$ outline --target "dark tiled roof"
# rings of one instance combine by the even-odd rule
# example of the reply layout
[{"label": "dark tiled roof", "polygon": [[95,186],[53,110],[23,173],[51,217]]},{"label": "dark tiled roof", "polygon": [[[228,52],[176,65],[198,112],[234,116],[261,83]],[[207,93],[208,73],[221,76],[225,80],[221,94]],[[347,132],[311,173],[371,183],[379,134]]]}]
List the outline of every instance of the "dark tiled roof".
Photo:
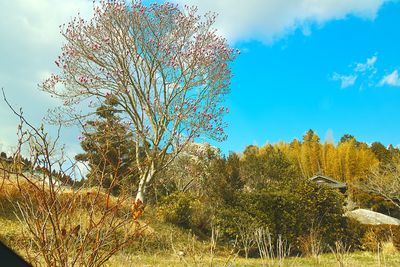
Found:
[{"label": "dark tiled roof", "polygon": [[317,175],[315,176],[310,178],[309,180],[320,184],[324,184],[330,187],[335,188],[347,188],[347,187],[346,183],[340,182],[329,177],[328,177],[321,175]]}]

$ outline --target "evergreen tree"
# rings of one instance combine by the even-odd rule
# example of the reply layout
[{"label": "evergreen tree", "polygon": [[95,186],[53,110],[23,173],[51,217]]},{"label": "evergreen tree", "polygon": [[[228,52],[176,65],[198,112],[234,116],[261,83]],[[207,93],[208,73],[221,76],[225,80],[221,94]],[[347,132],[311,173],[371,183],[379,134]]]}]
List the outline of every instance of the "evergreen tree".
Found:
[{"label": "evergreen tree", "polygon": [[356,139],[353,135],[348,134],[344,134],[341,138],[339,142],[339,146],[342,143],[344,143],[348,141],[353,140],[355,141],[355,144],[359,144],[358,143]]},{"label": "evergreen tree", "polygon": [[119,112],[115,107],[117,99],[110,97],[96,110],[97,120],[92,120],[87,122],[81,143],[84,152],[75,156],[76,160],[87,162],[89,167],[89,172],[86,177],[92,185],[100,185],[106,188],[110,188],[115,192],[119,190],[122,184],[136,184],[137,180],[135,176],[134,161],[136,158],[136,148],[131,131],[129,131],[128,126],[123,123],[121,117],[117,116]]},{"label": "evergreen tree", "polygon": [[238,190],[242,189],[244,184],[241,178],[240,173],[240,157],[235,153],[230,153],[226,161],[226,167],[228,174],[228,181],[230,185],[230,187],[234,190]]},{"label": "evergreen tree", "polygon": [[381,163],[384,165],[389,164],[392,159],[392,157],[391,153],[384,145],[379,142],[373,142],[371,146],[371,150],[375,155],[380,162]]}]

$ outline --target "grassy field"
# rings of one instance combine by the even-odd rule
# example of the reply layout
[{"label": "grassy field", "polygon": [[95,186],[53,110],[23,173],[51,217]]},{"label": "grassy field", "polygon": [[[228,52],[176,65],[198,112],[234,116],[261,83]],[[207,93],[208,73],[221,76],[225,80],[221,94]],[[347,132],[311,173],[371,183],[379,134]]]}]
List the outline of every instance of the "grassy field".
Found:
[{"label": "grassy field", "polygon": [[[168,251],[162,251],[158,250],[154,255],[150,252],[134,252],[131,248],[126,251],[120,253],[111,258],[105,266],[114,267],[125,266],[123,267],[134,266],[204,266],[292,266],[296,267],[309,266],[330,266],[369,267],[400,266],[400,254],[391,249],[385,250],[381,253],[362,252],[348,253],[344,255],[341,261],[337,260],[332,253],[322,255],[318,258],[314,257],[293,257],[287,258],[280,262],[278,260],[270,261],[258,259],[247,259],[228,255],[224,256],[218,255],[212,259],[204,249],[199,248],[199,252],[187,255],[181,257],[175,254],[172,250]],[[8,218],[0,217],[0,238],[5,241],[9,245],[21,253],[24,252],[18,247],[21,243],[19,222],[14,218]],[[185,233],[177,233],[175,229],[174,235],[181,239],[177,241],[176,247],[179,247],[179,242],[186,238]],[[158,225],[158,229],[164,228],[170,231],[171,227]],[[196,246],[201,246],[201,242],[197,242]]]},{"label": "grassy field", "polygon": [[[114,267],[125,266],[123,267],[134,266],[228,266],[292,266],[296,267],[309,266],[330,266],[369,267],[400,266],[400,253],[393,251],[384,252],[380,253],[362,252],[348,253],[344,255],[341,261],[337,260],[332,253],[322,255],[318,258],[314,257],[293,257],[287,258],[280,262],[278,260],[270,261],[258,259],[248,259],[232,256],[216,256],[212,260],[209,254],[203,251],[193,255],[179,256],[175,254],[172,250],[168,252],[167,251],[154,253],[154,255],[150,252],[134,252],[131,248],[126,251],[120,253],[111,258],[105,266]],[[20,253],[24,253],[19,245],[24,241],[20,239],[20,229],[19,223],[16,219],[0,218],[0,238]]]},{"label": "grassy field", "polygon": [[210,257],[180,257],[172,255],[135,255],[122,253],[112,258],[106,266],[114,267],[121,266],[175,266],[261,266],[291,266],[295,267],[318,266],[337,266],[360,267],[382,267],[386,266],[395,267],[400,266],[400,255],[392,254],[380,254],[380,255],[367,252],[347,253],[342,262],[338,261],[333,254],[325,254],[319,257],[319,259],[312,257],[294,257],[288,258],[280,262],[278,260],[272,261],[257,259],[231,258],[225,257],[216,257],[211,261]]},{"label": "grassy field", "polygon": [[[110,267],[129,266],[293,266],[297,267],[308,266],[332,266],[367,267],[400,266],[400,254],[391,246],[384,247],[380,253],[362,252],[346,253],[338,255],[330,253],[324,254],[318,257],[292,257],[281,260],[246,259],[233,255],[229,255],[226,249],[222,249],[217,253],[215,257],[211,258],[209,251],[209,240],[197,240],[191,233],[171,225],[158,222],[155,213],[147,212],[143,219],[143,223],[149,223],[149,228],[148,235],[133,244],[123,251],[113,256],[105,265]],[[17,195],[8,190],[9,195],[0,194],[0,239],[22,255],[24,254],[23,248],[27,241],[22,239],[21,232],[21,224],[15,215],[15,208],[10,201],[14,196],[17,200]],[[185,256],[178,256],[176,251],[185,251]],[[3,184],[3,194],[7,189],[7,184]]]}]

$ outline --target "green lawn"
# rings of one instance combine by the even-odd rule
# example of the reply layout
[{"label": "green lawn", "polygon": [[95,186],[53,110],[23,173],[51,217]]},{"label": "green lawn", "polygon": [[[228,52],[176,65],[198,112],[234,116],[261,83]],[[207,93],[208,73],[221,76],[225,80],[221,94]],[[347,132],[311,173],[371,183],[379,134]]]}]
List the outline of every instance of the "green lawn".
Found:
[{"label": "green lawn", "polygon": [[[319,260],[313,257],[301,257],[285,259],[281,264],[277,261],[264,261],[260,259],[254,259],[234,258],[228,259],[228,257],[222,258],[220,257],[214,258],[212,266],[291,266],[295,267],[316,266],[337,266],[360,267],[395,267],[400,266],[400,254],[381,254],[378,259],[378,254],[374,254],[369,252],[358,252],[346,254],[342,265],[338,262],[333,254],[325,254],[320,256]],[[139,255],[135,256],[121,253],[112,258],[106,266],[125,266],[123,267],[133,266],[211,266],[211,261],[209,257],[199,257],[195,258],[189,257],[179,258],[178,256],[168,255],[156,255],[152,256],[146,255]]]}]

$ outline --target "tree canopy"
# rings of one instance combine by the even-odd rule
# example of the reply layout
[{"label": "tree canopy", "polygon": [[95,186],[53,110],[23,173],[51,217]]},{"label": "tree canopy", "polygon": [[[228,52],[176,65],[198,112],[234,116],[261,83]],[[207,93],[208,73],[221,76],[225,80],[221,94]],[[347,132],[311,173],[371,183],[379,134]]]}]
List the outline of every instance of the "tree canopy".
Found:
[{"label": "tree canopy", "polygon": [[52,74],[42,85],[43,90],[62,100],[69,116],[78,104],[86,103],[91,107],[97,107],[106,99],[113,96],[117,101],[116,107],[122,111],[134,138],[137,154],[140,146],[144,148],[143,162],[139,162],[140,157],[136,156],[138,170],[141,178],[138,187],[137,199],[144,200],[146,188],[157,172],[165,168],[184,147],[195,138],[207,137],[221,141],[227,137],[224,131],[226,124],[223,120],[223,116],[229,109],[223,105],[224,97],[229,91],[231,72],[229,65],[238,52],[228,46],[227,41],[218,35],[213,27],[215,14],[198,15],[196,7],[186,7],[182,9],[170,3],[145,5],[135,1],[130,3],[122,1],[102,1],[98,4],[94,4],[94,17],[89,21],[78,17],[60,28],[65,41],[61,54],[55,62],[60,70],[58,74]]}]

